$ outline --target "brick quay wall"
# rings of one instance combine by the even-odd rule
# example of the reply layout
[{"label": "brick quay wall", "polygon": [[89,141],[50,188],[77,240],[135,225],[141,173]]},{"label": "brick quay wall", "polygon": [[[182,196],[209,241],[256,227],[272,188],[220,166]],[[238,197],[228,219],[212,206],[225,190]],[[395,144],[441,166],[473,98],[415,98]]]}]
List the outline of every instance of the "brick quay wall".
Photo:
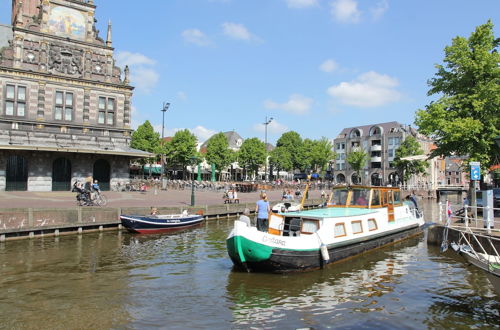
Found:
[{"label": "brick quay wall", "polygon": [[[150,207],[157,207],[160,214],[179,214],[186,209],[191,215],[201,211],[207,220],[239,216],[246,207],[253,213],[255,209],[255,203],[259,197],[259,192],[237,194],[241,203],[224,204],[221,193],[211,192],[196,192],[196,203],[194,207],[189,206],[191,192],[186,190],[172,191],[150,192],[143,194],[136,192],[103,192],[108,198],[108,205],[104,207],[77,207],[74,193],[62,192],[0,192],[0,241],[50,235],[60,235],[70,233],[81,233],[87,231],[110,230],[121,229],[119,214],[137,214],[141,215],[150,214]],[[309,198],[305,203],[306,207],[315,206],[322,203],[319,190],[310,193]],[[281,191],[267,192],[272,206],[280,201]]]}]

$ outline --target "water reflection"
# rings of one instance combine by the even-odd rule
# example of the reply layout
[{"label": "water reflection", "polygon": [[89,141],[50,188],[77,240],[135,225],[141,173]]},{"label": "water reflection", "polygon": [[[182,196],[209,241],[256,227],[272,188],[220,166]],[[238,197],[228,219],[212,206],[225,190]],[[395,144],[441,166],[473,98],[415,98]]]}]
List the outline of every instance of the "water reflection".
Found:
[{"label": "water reflection", "polygon": [[[284,275],[234,272],[226,251],[225,239],[232,227],[232,220],[209,221],[195,229],[169,235],[132,235],[128,233],[110,232],[0,243],[0,318],[4,328],[163,328],[174,329],[197,328],[291,328],[312,327],[318,329],[333,327],[402,328],[497,327],[500,307],[489,283],[482,272],[468,266],[451,251],[441,255],[437,248],[427,246],[425,237],[420,236],[334,265],[322,270],[298,274]],[[432,205],[424,208],[429,220],[437,207]]]}]

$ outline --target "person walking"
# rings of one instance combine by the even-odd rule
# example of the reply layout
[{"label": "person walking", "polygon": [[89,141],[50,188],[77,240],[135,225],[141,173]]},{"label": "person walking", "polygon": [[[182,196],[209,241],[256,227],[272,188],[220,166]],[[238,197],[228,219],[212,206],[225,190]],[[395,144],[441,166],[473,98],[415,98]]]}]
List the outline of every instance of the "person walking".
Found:
[{"label": "person walking", "polygon": [[267,197],[266,193],[261,193],[260,198],[260,200],[256,203],[257,223],[257,229],[260,231],[267,232],[268,228],[268,221],[269,213],[271,212],[269,202],[267,201]]}]

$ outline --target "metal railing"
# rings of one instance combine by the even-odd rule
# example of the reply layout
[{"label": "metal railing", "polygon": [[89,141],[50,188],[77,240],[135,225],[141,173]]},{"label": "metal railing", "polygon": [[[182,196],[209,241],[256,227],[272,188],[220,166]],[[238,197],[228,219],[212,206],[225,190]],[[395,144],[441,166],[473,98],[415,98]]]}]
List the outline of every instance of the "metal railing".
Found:
[{"label": "metal railing", "polygon": [[452,204],[448,201],[438,203],[439,210],[438,214],[439,216],[438,220],[440,224],[446,225],[449,227],[464,228],[473,230],[490,234],[493,232],[500,233],[500,208],[496,208],[488,206],[485,207],[473,206],[465,204]]}]

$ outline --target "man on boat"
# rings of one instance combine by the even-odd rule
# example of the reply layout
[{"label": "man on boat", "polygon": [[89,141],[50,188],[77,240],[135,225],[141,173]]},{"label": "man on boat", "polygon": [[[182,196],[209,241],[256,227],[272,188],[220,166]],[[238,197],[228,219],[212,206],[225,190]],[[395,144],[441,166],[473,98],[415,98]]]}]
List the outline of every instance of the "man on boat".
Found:
[{"label": "man on boat", "polygon": [[260,197],[261,199],[256,203],[257,223],[257,229],[260,231],[267,232],[268,228],[268,218],[271,211],[269,203],[267,200],[267,196],[266,193],[261,193]]}]

